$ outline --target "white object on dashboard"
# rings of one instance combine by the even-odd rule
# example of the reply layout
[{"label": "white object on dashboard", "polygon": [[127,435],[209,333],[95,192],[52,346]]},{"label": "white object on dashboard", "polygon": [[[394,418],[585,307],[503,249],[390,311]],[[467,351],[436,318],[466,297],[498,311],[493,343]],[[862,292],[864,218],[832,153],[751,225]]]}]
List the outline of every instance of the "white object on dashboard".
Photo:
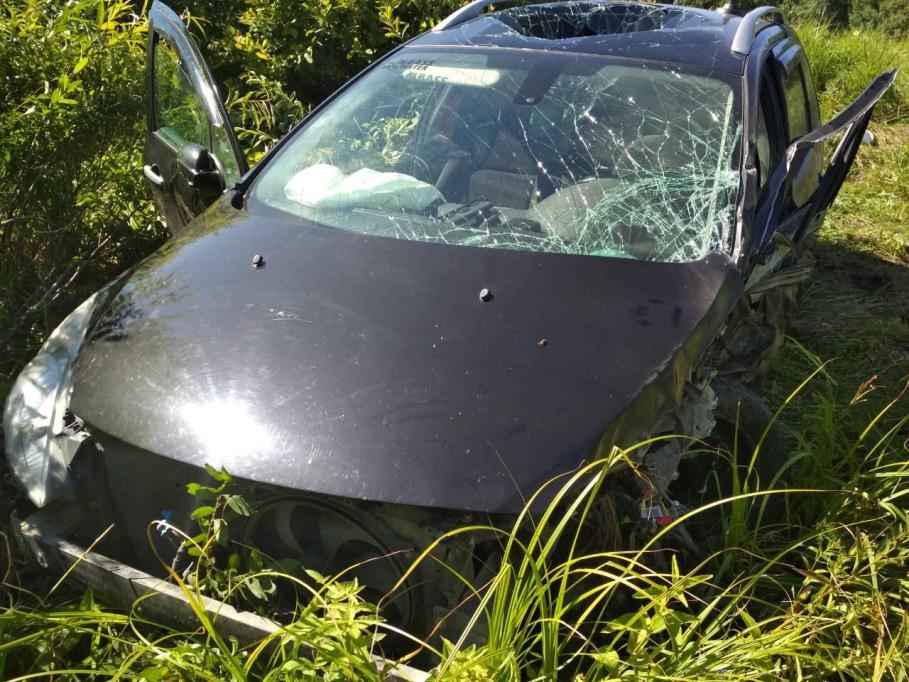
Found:
[{"label": "white object on dashboard", "polygon": [[364,168],[346,176],[338,167],[326,164],[316,164],[299,171],[290,178],[284,188],[285,196],[292,201],[316,208],[335,208],[354,207],[420,211],[437,201],[445,199],[435,186],[408,175],[394,172],[382,172]]}]

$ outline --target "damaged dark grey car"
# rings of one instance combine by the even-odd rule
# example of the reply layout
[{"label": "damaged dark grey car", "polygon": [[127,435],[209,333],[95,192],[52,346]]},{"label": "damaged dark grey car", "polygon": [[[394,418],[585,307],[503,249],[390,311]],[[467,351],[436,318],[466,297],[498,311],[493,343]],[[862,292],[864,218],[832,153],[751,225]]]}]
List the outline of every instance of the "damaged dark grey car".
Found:
[{"label": "damaged dark grey car", "polygon": [[[17,380],[4,414],[7,458],[35,506],[93,499],[118,520],[128,561],[155,571],[145,529],[160,517],[188,530],[192,502],[184,489],[211,465],[264,490],[268,501],[250,522],[247,535],[274,556],[293,555],[326,573],[377,557],[354,572],[376,599],[395,586],[409,560],[397,550],[419,550],[448,529],[477,517],[514,515],[540,484],[618,446],[672,433],[723,443],[741,404],[741,435],[767,424],[747,385],[760,377],[783,335],[797,285],[808,274],[798,258],[844,181],[874,107],[895,76],[883,73],[842,113],[823,125],[803,49],[779,10],[765,7],[746,14],[647,4],[574,2],[511,6],[489,13],[481,0],[385,56],[323,103],[249,171],[206,67],[178,17],[158,2],[150,9],[149,124],[144,173],[175,237],[162,249],[94,295],[68,317]],[[627,489],[636,500],[694,503],[721,457],[687,457],[692,440],[672,439],[631,451],[644,476]],[[392,604],[397,622],[421,629],[459,602],[463,589],[427,568]],[[481,543],[448,547],[445,561],[478,581],[495,548]]]}]

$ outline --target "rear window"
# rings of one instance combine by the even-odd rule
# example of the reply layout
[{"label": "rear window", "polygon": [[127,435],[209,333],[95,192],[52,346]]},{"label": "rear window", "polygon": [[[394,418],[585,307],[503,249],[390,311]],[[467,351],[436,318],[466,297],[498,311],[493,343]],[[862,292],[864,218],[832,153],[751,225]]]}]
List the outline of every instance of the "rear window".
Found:
[{"label": "rear window", "polygon": [[264,171],[255,188],[253,197],[280,211],[320,225],[372,235],[456,245],[670,261],[694,261],[715,250],[728,251],[733,231],[739,176],[737,168],[740,131],[736,88],[725,77],[596,57],[513,50],[409,48],[391,57],[351,86],[306,125]]}]

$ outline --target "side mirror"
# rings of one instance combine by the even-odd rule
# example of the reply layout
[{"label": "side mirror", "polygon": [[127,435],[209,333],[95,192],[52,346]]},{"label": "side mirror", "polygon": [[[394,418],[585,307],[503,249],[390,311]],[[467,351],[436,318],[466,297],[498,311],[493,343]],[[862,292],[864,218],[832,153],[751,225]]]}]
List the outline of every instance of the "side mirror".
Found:
[{"label": "side mirror", "polygon": [[209,198],[213,200],[224,191],[225,187],[224,179],[219,164],[216,159],[207,149],[196,143],[188,142],[181,147],[177,155],[178,171],[182,179],[188,187],[201,193],[204,198]]}]

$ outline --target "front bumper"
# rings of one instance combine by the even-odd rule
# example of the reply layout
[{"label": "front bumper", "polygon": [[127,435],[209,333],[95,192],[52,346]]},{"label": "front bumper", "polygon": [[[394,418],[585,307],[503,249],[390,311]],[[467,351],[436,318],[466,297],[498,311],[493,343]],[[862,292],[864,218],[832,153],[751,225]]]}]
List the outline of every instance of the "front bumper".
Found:
[{"label": "front bumper", "polygon": [[[149,621],[189,633],[198,630],[202,625],[193,606],[200,604],[221,638],[236,638],[243,646],[268,639],[277,642],[276,634],[283,628],[280,624],[253,613],[238,610],[226,603],[194,592],[187,585],[178,585],[156,577],[64,539],[83,520],[76,505],[62,507],[42,509],[21,521],[13,514],[11,525],[18,545],[25,556],[43,568],[65,577],[68,581],[90,589],[100,601],[113,608],[136,614]],[[385,679],[391,682],[425,682],[429,676],[426,672],[375,656],[379,669],[387,671]]]}]

